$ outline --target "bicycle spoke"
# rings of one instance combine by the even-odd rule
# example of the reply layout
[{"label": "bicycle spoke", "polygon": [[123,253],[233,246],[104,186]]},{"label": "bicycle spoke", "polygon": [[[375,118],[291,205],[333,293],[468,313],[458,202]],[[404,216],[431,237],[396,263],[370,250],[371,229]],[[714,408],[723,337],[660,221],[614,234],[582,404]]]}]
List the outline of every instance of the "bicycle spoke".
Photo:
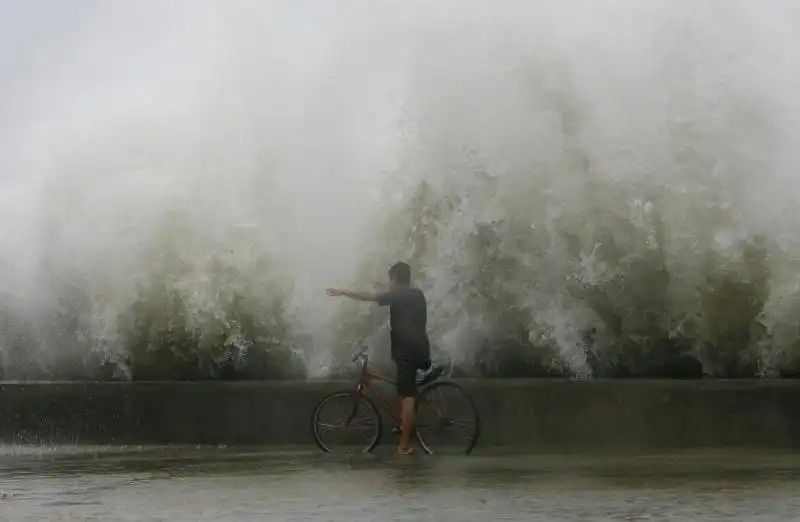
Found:
[{"label": "bicycle spoke", "polygon": [[353,428],[358,429],[369,428],[371,429],[375,427],[375,423],[369,422],[362,424],[344,423],[336,425],[324,423],[318,423],[319,428],[328,429],[328,430],[342,428]]},{"label": "bicycle spoke", "polygon": [[442,387],[436,388],[437,395],[439,396],[439,400],[437,403],[440,409],[439,412],[442,417],[448,417],[448,404],[443,392]]}]

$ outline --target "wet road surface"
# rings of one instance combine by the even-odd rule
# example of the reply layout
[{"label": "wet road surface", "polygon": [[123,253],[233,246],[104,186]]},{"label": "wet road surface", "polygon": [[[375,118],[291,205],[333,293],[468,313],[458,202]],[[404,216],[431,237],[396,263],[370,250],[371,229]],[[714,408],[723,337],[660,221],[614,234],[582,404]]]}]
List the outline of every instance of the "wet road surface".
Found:
[{"label": "wet road surface", "polygon": [[211,448],[117,448],[65,447],[48,448],[0,446],[0,520],[9,521],[302,521],[351,522],[400,520],[449,522],[488,521],[707,521],[730,520],[775,522],[800,520],[800,453],[752,453],[744,451],[699,451],[677,454],[626,456],[594,455],[521,455],[513,454],[396,458],[385,453],[347,458],[323,455],[311,450],[264,451]]}]

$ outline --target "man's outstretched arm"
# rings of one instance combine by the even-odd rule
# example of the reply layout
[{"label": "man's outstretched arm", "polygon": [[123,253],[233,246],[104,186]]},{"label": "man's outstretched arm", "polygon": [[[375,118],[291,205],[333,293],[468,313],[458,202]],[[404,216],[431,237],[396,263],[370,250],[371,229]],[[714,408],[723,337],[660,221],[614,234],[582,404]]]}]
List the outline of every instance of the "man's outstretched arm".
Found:
[{"label": "man's outstretched arm", "polygon": [[359,292],[341,289],[336,289],[330,288],[326,290],[327,295],[332,296],[342,296],[347,297],[354,300],[368,302],[374,302],[378,300],[378,296],[376,294],[367,292]]},{"label": "man's outstretched arm", "polygon": [[344,296],[354,300],[366,302],[376,302],[380,306],[386,306],[391,304],[395,301],[396,295],[393,291],[379,291],[375,293],[362,292],[358,292],[346,290],[330,288],[326,290],[327,295],[332,296]]}]

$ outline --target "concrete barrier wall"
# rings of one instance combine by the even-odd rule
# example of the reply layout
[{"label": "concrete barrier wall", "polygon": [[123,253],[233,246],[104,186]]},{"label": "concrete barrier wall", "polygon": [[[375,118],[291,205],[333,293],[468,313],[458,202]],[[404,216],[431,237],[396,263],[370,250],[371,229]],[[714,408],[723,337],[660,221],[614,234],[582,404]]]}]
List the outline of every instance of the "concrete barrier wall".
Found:
[{"label": "concrete barrier wall", "polygon": [[[458,382],[471,392],[482,416],[482,436],[478,447],[505,446],[529,449],[559,448],[577,450],[618,449],[672,449],[705,446],[743,446],[773,448],[800,447],[800,381],[779,380],[741,381],[670,381],[464,380]],[[0,439],[7,443],[161,444],[293,445],[313,443],[310,432],[310,414],[317,401],[328,392],[348,387],[348,382],[325,382],[205,383],[5,383],[0,386]],[[393,442],[393,437],[386,433],[383,442]]]}]

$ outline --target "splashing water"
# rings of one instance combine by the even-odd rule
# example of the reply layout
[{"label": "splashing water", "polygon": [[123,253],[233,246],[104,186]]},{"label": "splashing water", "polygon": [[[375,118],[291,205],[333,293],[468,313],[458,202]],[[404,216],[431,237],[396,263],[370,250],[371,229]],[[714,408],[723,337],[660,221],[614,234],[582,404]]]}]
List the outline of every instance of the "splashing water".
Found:
[{"label": "splashing water", "polygon": [[789,1],[743,2],[470,2],[228,2],[224,11],[213,1],[102,3],[86,1],[66,7],[43,1],[4,7],[0,21],[0,182],[4,230],[0,240],[0,329],[7,377],[87,375],[107,363],[139,378],[176,377],[168,369],[183,361],[179,377],[213,374],[231,353],[248,360],[253,376],[271,375],[265,369],[298,365],[311,374],[325,373],[352,341],[385,339],[385,313],[323,298],[327,284],[370,283],[396,258],[410,259],[430,299],[431,332],[436,348],[459,364],[496,373],[502,360],[574,375],[646,374],[674,359],[695,359],[709,375],[792,372],[798,364],[798,241],[795,170],[799,163],[799,8]]}]

